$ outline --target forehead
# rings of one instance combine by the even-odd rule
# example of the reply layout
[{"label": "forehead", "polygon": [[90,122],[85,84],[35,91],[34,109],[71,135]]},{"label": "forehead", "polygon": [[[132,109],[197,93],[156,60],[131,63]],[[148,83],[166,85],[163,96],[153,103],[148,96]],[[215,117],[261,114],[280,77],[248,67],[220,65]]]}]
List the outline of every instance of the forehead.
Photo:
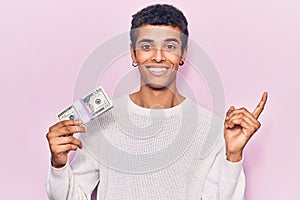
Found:
[{"label": "forehead", "polygon": [[166,40],[171,38],[175,38],[179,40],[180,42],[181,31],[178,27],[174,27],[165,25],[146,25],[139,28],[138,29],[138,34],[137,41],[141,40],[142,39],[150,39],[156,41]]}]

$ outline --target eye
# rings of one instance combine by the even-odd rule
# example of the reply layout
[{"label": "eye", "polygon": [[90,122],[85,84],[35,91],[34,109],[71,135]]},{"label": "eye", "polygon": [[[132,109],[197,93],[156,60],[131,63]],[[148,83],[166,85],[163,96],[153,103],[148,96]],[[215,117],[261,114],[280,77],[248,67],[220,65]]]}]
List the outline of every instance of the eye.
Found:
[{"label": "eye", "polygon": [[176,49],[176,46],[172,44],[167,44],[166,47],[167,51],[168,50]]},{"label": "eye", "polygon": [[150,50],[152,48],[150,44],[144,44],[143,46],[142,44],[142,49],[146,50]]}]

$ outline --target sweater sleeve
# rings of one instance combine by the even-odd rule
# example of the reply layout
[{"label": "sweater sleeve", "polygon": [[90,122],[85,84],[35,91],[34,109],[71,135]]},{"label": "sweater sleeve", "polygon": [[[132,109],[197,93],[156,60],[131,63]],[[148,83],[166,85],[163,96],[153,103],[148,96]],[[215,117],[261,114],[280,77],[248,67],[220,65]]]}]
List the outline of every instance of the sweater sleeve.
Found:
[{"label": "sweater sleeve", "polygon": [[97,161],[90,157],[89,153],[84,149],[78,149],[74,158],[71,164],[67,163],[64,167],[58,168],[50,167],[47,179],[46,187],[48,195],[49,200],[91,200],[91,194],[98,183],[99,179],[99,170],[97,166]]},{"label": "sweater sleeve", "polygon": [[202,200],[244,200],[245,183],[245,178],[242,165],[243,160],[235,163],[227,161],[225,157],[224,145],[222,145],[222,150],[218,153],[216,157],[209,173],[204,184],[202,196]]}]

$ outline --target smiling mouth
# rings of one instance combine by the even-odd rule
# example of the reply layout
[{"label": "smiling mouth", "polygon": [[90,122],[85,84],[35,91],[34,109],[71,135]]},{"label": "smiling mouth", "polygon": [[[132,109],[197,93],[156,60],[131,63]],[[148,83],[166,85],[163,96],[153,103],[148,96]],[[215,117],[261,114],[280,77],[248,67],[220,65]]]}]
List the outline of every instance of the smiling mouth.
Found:
[{"label": "smiling mouth", "polygon": [[160,67],[146,66],[146,67],[152,74],[157,75],[162,75],[166,73],[169,68],[170,67]]}]

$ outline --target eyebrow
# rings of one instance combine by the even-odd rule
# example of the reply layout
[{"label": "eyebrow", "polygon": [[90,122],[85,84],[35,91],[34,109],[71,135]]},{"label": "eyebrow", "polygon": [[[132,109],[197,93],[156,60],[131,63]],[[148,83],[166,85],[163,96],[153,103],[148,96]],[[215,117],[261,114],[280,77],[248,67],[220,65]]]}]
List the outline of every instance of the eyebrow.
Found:
[{"label": "eyebrow", "polygon": [[181,43],[175,38],[169,38],[164,41],[168,42],[172,42]]},{"label": "eyebrow", "polygon": [[148,39],[143,39],[139,41],[138,40],[138,44],[145,42],[151,42],[149,43],[154,42],[154,40]]},{"label": "eyebrow", "polygon": [[[163,41],[168,42],[175,42],[179,44],[180,43],[179,40],[178,40],[175,38],[169,38]],[[142,40],[138,41],[138,44],[145,42],[149,42],[150,43],[155,41],[151,39],[141,39]]]}]

